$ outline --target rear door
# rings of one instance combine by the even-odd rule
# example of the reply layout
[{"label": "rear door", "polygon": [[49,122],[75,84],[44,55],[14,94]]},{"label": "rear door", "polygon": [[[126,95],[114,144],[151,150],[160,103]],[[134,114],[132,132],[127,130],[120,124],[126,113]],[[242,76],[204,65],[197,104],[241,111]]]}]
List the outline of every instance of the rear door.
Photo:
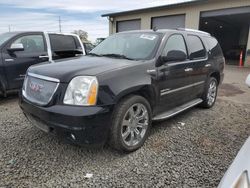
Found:
[{"label": "rear door", "polygon": [[[27,69],[32,65],[47,61],[48,61],[49,57],[48,59],[47,47],[43,33],[36,33],[32,34],[23,34],[16,37],[3,49],[2,57],[5,71],[8,82],[8,89],[18,89],[22,87],[23,80],[25,76]],[[21,51],[11,52],[7,49],[13,44],[22,44],[25,50]]]},{"label": "rear door", "polygon": [[[188,69],[191,67],[192,63],[187,59],[180,62],[169,62],[163,65],[158,68],[158,78],[159,78],[158,82],[159,96],[160,100],[159,101],[158,108],[156,111],[157,114],[171,109],[177,106],[179,106],[191,100],[189,94],[192,89],[192,80],[189,73]],[[183,51],[187,56],[187,50],[186,43],[182,34],[173,34],[168,38],[162,53],[162,56],[166,56],[170,51]]]},{"label": "rear door", "polygon": [[191,34],[187,34],[187,42],[189,54],[189,58],[192,63],[190,68],[193,70],[189,73],[192,78],[193,86],[193,90],[189,93],[195,98],[200,97],[204,90],[204,88],[207,77],[209,71],[208,56],[207,51],[203,42],[199,36]]},{"label": "rear door", "polygon": [[52,59],[55,60],[66,58],[74,57],[80,54],[80,55],[84,54],[83,48],[80,42],[77,38],[77,37],[71,35],[55,34],[49,34],[49,38],[51,47],[52,55]]}]

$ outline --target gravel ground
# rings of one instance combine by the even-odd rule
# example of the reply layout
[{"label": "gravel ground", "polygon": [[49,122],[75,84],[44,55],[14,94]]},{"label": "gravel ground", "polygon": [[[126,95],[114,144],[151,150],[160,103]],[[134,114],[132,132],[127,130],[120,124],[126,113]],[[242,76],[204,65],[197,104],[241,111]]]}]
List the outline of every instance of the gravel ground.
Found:
[{"label": "gravel ground", "polygon": [[[250,134],[250,97],[250,90],[244,84],[244,78],[250,70],[228,67],[226,70],[226,76],[225,81],[220,90],[218,99],[216,104],[212,109],[206,110],[198,108],[194,108],[168,120],[158,123],[154,123],[151,134],[145,145],[136,152],[129,154],[121,154],[107,147],[100,149],[88,149],[67,144],[52,135],[48,135],[30,125],[24,117],[17,104],[17,98],[15,95],[5,99],[0,99],[0,187],[113,187],[216,187],[222,177],[244,142]],[[94,175],[91,177],[85,177],[88,173]]]}]

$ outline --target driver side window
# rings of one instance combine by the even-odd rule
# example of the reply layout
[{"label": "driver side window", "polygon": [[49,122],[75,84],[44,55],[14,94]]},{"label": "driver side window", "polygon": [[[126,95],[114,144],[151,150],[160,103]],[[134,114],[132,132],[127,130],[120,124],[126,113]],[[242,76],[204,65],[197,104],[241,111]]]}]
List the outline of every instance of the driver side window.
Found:
[{"label": "driver side window", "polygon": [[162,56],[167,56],[171,53],[169,52],[180,51],[183,53],[187,56],[187,52],[185,42],[183,36],[179,34],[175,34],[169,37],[165,46],[163,50]]},{"label": "driver side window", "polygon": [[44,42],[43,37],[42,35],[26,35],[28,36],[23,36],[15,40],[12,44],[22,44],[24,48],[24,52],[30,53],[45,52],[45,46]]}]

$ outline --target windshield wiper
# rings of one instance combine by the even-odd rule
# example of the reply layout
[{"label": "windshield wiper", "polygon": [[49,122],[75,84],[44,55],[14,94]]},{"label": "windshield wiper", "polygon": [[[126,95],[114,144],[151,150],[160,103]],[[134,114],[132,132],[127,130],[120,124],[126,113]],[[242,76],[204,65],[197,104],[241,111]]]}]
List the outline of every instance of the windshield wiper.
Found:
[{"label": "windshield wiper", "polygon": [[87,55],[95,56],[99,57],[103,56],[95,53],[88,53]]},{"label": "windshield wiper", "polygon": [[102,56],[111,57],[124,59],[131,60],[136,60],[131,58],[130,58],[124,55],[118,54],[101,54]]}]

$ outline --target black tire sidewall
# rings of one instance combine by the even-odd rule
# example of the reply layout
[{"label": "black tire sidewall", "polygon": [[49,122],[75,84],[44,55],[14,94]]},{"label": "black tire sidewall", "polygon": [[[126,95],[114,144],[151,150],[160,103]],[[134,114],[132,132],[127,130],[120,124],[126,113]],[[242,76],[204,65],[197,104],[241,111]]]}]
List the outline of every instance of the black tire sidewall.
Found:
[{"label": "black tire sidewall", "polygon": [[[116,149],[121,150],[127,152],[131,152],[136,150],[140,148],[144,143],[147,138],[150,131],[152,120],[152,113],[150,105],[146,99],[140,96],[132,96],[128,97],[123,100],[118,104],[113,113],[113,117],[111,135],[112,138],[111,139],[113,142],[111,146],[114,146]],[[125,115],[127,111],[132,105],[137,104],[135,103],[140,103],[144,105],[147,109],[149,117],[148,126],[145,135],[141,141],[137,145],[133,146],[127,146],[124,142],[122,138],[121,131],[122,122]]]}]

